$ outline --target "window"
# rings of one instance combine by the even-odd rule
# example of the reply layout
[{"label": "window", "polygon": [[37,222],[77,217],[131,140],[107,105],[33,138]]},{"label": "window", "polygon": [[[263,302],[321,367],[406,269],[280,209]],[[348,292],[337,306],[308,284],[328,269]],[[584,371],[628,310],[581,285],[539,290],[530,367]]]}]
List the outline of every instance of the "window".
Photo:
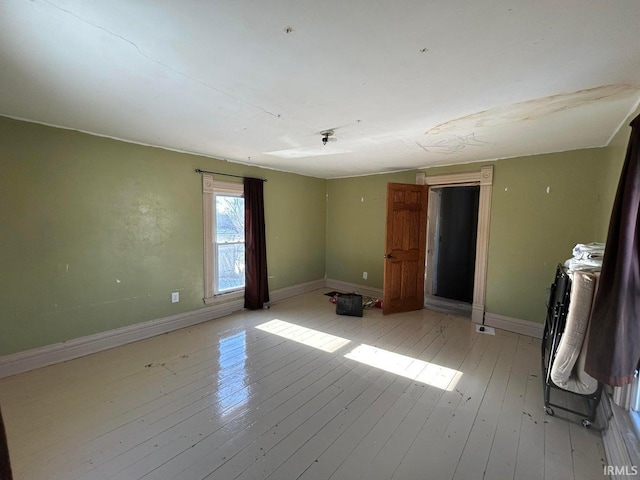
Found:
[{"label": "window", "polygon": [[636,428],[638,434],[640,437],[640,396],[639,373],[637,370],[632,389],[630,407],[630,412]]},{"label": "window", "polygon": [[210,303],[216,296],[244,290],[245,280],[245,263],[244,254],[245,250],[243,185],[240,183],[215,181],[211,175],[203,174],[204,251],[205,266],[204,264],[205,303]]},{"label": "window", "polygon": [[219,294],[244,288],[245,281],[244,272],[245,261],[244,256],[244,200],[241,195],[225,193],[214,193],[215,208],[214,213],[214,232],[213,236],[214,250],[214,293]]}]

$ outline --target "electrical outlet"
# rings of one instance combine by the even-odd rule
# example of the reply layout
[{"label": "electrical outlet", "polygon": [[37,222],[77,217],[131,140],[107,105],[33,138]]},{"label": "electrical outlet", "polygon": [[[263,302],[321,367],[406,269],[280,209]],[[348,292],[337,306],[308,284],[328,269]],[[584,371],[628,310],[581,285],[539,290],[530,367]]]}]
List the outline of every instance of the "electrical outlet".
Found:
[{"label": "electrical outlet", "polygon": [[364,280],[365,278],[365,281],[368,277],[368,272],[364,271],[362,276]]},{"label": "electrical outlet", "polygon": [[179,301],[179,292],[172,292],[171,297],[171,302],[174,303],[178,303]]}]

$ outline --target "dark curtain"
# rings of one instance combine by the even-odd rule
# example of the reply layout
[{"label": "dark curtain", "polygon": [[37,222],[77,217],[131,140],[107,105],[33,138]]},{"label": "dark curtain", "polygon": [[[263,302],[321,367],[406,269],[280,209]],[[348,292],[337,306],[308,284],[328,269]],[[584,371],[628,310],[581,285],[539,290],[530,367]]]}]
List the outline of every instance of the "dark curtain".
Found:
[{"label": "dark curtain", "polygon": [[0,412],[0,480],[10,480],[13,478],[12,475],[8,447],[5,430],[1,410]]},{"label": "dark curtain", "polygon": [[640,219],[639,215],[640,197],[640,115],[631,122],[632,130],[611,216],[598,291],[593,309],[585,368],[586,372],[603,383],[614,386],[621,386],[631,383],[640,358]]},{"label": "dark curtain", "polygon": [[263,190],[263,180],[251,178],[244,178],[245,220],[245,298],[244,307],[251,310],[262,309],[269,300],[267,269],[266,244]]}]

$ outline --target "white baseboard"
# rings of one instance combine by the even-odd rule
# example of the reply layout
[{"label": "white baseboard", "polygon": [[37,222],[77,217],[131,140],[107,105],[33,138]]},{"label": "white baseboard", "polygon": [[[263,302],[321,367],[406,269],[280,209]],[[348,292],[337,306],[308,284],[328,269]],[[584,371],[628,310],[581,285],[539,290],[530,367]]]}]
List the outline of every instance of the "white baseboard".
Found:
[{"label": "white baseboard", "polygon": [[485,314],[484,305],[480,304],[473,304],[472,307],[471,317],[472,323],[478,324],[482,324],[484,319]]},{"label": "white baseboard", "polygon": [[[485,325],[515,333],[527,335],[536,338],[542,338],[544,325],[538,323],[487,312],[484,315]],[[331,279],[326,279],[325,286],[339,291],[348,292],[357,292],[361,294],[377,298],[382,299],[383,295],[382,289],[372,288],[357,284]],[[471,314],[473,323],[482,323],[482,318],[484,306],[473,305]]]},{"label": "white baseboard", "polygon": [[326,279],[324,287],[330,288],[347,293],[356,292],[362,295],[370,296],[375,298],[382,299],[383,295],[382,289],[373,288],[357,284],[330,279]]},{"label": "white baseboard", "polygon": [[323,279],[313,281],[284,288],[270,292],[270,302],[276,302],[288,298],[306,293],[315,290],[325,287],[325,280]]},{"label": "white baseboard", "polygon": [[[228,302],[211,305],[195,310],[144,322],[63,342],[0,357],[0,379],[9,376],[77,358],[108,349],[194,325],[225,316],[243,309],[244,300],[240,298]],[[288,287],[270,292],[270,300],[274,302],[322,288],[330,288],[346,292],[355,292],[376,298],[382,298],[382,290],[352,283],[329,279],[322,279]],[[485,313],[485,324],[497,328],[541,338],[543,325],[497,314]]]},{"label": "white baseboard", "polygon": [[[227,302],[207,306],[203,308],[140,323],[33,349],[6,355],[0,357],[0,379],[9,376],[77,358],[151,337],[194,325],[225,316],[243,309],[244,301],[242,297]],[[325,279],[315,281],[284,288],[270,292],[271,301],[277,301],[324,287]]]},{"label": "white baseboard", "polygon": [[539,323],[519,319],[502,315],[487,312],[484,316],[485,324],[492,327],[516,333],[530,336],[536,338],[542,338],[543,335],[544,325]]}]

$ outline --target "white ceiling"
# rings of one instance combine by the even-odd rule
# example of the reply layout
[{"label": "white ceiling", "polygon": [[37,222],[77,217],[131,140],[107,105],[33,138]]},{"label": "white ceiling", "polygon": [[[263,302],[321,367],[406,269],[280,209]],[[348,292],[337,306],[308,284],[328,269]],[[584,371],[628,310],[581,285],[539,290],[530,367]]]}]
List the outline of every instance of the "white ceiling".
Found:
[{"label": "white ceiling", "polygon": [[[327,178],[365,174],[602,146],[606,145],[640,100],[640,3],[636,0],[475,0],[459,1],[289,0],[259,1],[129,0],[1,0],[0,5],[0,114],[137,142],[301,174]],[[334,128],[336,141],[322,146],[320,131]]]}]

